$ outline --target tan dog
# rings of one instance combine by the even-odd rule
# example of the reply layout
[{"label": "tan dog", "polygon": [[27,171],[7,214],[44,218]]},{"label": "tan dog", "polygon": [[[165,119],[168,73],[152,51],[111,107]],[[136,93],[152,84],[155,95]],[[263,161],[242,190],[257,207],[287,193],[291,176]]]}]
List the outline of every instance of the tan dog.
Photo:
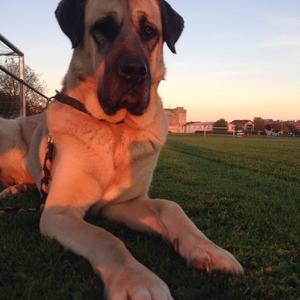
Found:
[{"label": "tan dog", "polygon": [[121,222],[134,229],[154,232],[173,245],[175,249],[194,268],[211,272],[218,270],[228,273],[239,274],[243,272],[242,267],[231,254],[217,246],[203,235],[188,218],[176,203],[160,199],[149,199],[148,190],[159,153],[166,140],[167,132],[167,121],[157,90],[159,83],[164,78],[163,47],[164,41],[174,53],[174,46],[183,29],[183,19],[163,0],[62,0],[56,12],[60,26],[72,41],[74,53],[64,84],[63,93],[81,101],[89,115],[70,106],[57,102],[52,103],[43,114],[29,118],[10,121],[0,119],[0,158],[1,180],[8,185],[17,185],[16,189],[22,189],[25,183],[40,186],[47,136],[52,134],[55,146],[55,158],[51,169],[52,177],[49,194],[41,219],[40,226],[42,234],[57,240],[66,247],[89,260],[94,269],[100,274],[104,282],[107,298],[114,300],[163,300],[172,299],[169,289],[163,281],[133,258],[122,242],[107,231],[87,223],[83,218],[88,212]]}]

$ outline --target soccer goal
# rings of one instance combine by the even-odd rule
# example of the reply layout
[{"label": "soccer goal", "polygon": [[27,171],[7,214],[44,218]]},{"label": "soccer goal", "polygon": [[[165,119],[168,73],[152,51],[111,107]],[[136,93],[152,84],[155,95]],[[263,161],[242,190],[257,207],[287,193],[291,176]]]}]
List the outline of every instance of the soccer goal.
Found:
[{"label": "soccer goal", "polygon": [[[32,114],[41,110],[46,104],[48,97],[43,94],[27,82],[28,76],[26,75],[31,68],[25,67],[24,54],[18,48],[2,35],[0,33],[0,117],[8,118],[25,117],[28,111]],[[32,110],[32,102],[36,106]]]}]

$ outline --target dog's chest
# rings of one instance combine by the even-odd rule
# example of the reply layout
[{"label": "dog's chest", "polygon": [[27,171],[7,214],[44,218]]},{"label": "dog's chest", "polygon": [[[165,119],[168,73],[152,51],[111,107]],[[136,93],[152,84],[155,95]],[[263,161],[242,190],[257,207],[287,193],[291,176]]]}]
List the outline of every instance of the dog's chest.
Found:
[{"label": "dog's chest", "polygon": [[103,199],[105,202],[112,201],[126,201],[126,200],[138,197],[147,193],[152,177],[153,172],[156,165],[158,155],[162,146],[151,134],[147,133],[135,134],[132,137],[129,132],[125,135],[121,136],[115,143],[113,158],[113,168],[114,170],[112,178],[104,192]]},{"label": "dog's chest", "polygon": [[[145,194],[148,190],[159,152],[165,141],[165,132],[159,122],[155,122],[154,125],[144,130],[134,129],[125,124],[109,124],[105,122],[99,122],[83,115],[78,118],[74,118],[72,114],[64,113],[60,122],[56,122],[57,118],[48,117],[48,124],[49,130],[54,136],[58,152],[57,155],[57,165],[64,164],[64,170],[67,175],[73,170],[90,178],[91,180],[86,179],[85,182],[97,182],[98,189],[101,194],[98,199],[101,206],[105,203],[113,201],[125,201]],[[56,109],[56,117],[60,112]]]}]

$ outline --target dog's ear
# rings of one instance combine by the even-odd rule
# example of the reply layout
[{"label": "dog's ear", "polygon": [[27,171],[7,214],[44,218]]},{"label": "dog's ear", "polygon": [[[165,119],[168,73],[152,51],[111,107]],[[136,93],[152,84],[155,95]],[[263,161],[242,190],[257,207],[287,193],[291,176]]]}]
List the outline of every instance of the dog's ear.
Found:
[{"label": "dog's ear", "polygon": [[160,8],[162,17],[163,33],[163,38],[166,43],[171,51],[174,53],[176,53],[175,45],[181,34],[184,28],[184,19],[164,0],[158,0],[158,1]]},{"label": "dog's ear", "polygon": [[85,0],[61,0],[55,12],[56,17],[61,28],[64,33],[70,38],[73,48],[76,48],[80,44],[83,39],[84,31],[84,18]]}]

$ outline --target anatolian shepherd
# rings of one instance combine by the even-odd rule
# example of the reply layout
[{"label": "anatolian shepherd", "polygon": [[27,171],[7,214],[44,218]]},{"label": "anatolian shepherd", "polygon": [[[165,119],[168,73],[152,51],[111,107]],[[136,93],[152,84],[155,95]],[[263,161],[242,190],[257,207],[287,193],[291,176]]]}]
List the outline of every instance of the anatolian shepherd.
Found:
[{"label": "anatolian shepherd", "polygon": [[70,38],[74,51],[70,66],[64,81],[63,90],[44,112],[33,117],[13,120],[0,119],[0,176],[2,182],[8,186],[14,186],[1,193],[3,197],[17,190],[22,190],[28,185],[35,185],[40,188],[47,145],[47,140],[50,135],[54,141],[55,153],[51,168],[51,180],[48,197],[41,217],[40,228],[42,234],[55,239],[67,248],[86,258],[103,279],[107,298],[113,300],[171,300],[172,296],[166,284],[158,277],[134,258],[120,240],[108,232],[85,221],[84,216],[89,213],[121,222],[136,230],[154,232],[173,245],[175,249],[192,267],[209,272],[219,271],[235,274],[243,273],[242,267],[230,253],[214,244],[197,228],[176,203],[166,200],[148,198],[148,190],[159,153],[166,140],[168,128],[166,118],[157,89],[165,74],[163,55],[164,41],[173,53],[176,43],[183,30],[183,20],[165,0],[62,0],[56,11],[58,21],[64,33]]}]

